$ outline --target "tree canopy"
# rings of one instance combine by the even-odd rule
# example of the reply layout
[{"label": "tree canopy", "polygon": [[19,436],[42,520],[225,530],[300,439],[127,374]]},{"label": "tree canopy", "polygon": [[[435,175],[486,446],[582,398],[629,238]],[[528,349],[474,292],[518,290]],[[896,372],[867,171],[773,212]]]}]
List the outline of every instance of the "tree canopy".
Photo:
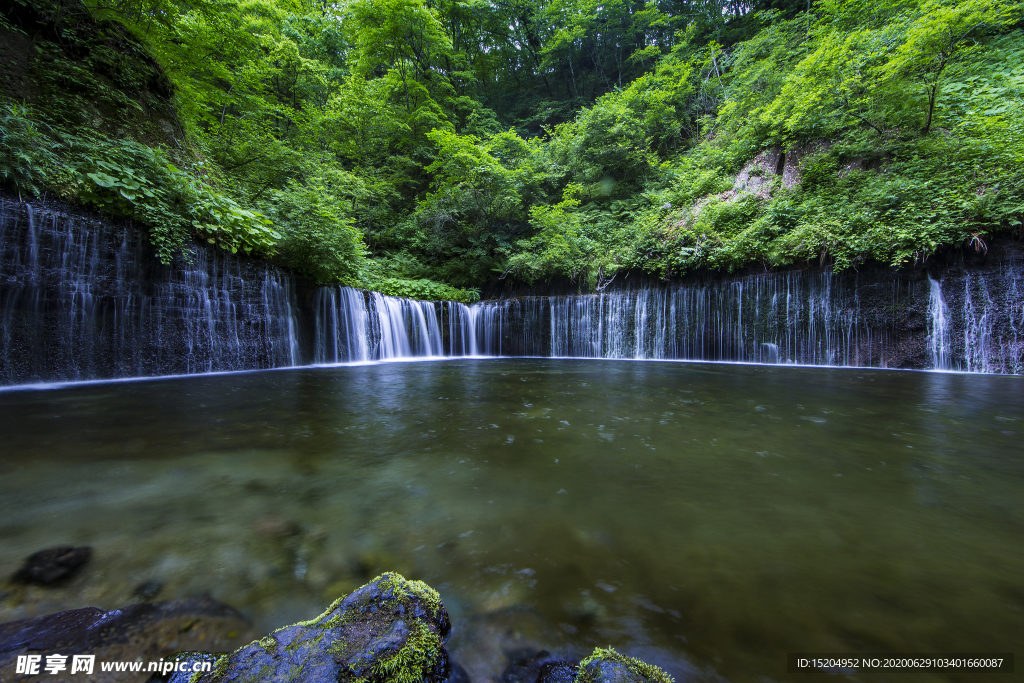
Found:
[{"label": "tree canopy", "polygon": [[702,268],[730,269],[816,262],[843,268],[870,260],[898,264],[916,261],[948,245],[982,248],[989,233],[1020,231],[1024,206],[1024,27],[1022,3],[1005,0],[806,0],[738,2],[731,0],[349,0],[84,0],[12,0],[0,30],[42,47],[26,62],[42,85],[20,88],[9,79],[0,121],[2,178],[19,192],[53,193],[146,223],[163,259],[197,236],[234,251],[263,254],[317,282],[354,284],[393,293],[467,299],[497,277],[533,282],[558,275],[592,285],[635,268],[667,277]]}]

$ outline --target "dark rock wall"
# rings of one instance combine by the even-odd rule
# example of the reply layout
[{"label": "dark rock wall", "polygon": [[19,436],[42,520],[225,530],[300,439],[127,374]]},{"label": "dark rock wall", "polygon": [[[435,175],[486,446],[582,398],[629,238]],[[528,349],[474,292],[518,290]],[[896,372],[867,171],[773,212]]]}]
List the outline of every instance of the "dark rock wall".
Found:
[{"label": "dark rock wall", "polygon": [[[823,268],[730,275],[705,273],[663,284],[640,276],[621,276],[601,293],[503,297],[453,311],[435,305],[444,354],[478,353],[483,355],[654,358],[964,370],[993,373],[1024,373],[1024,249],[1018,241],[994,242],[987,252],[953,252],[925,267],[900,270],[878,266],[834,274]],[[56,205],[23,203],[0,198],[0,385],[270,368],[314,362],[317,326],[326,324],[317,311],[318,292],[274,266],[196,245],[167,268],[155,259],[142,232],[128,223],[115,224]],[[364,300],[368,348],[379,346],[381,311]],[[390,320],[390,326],[415,331],[412,317],[407,321]]]},{"label": "dark rock wall", "polygon": [[596,293],[566,293],[564,283],[558,281],[540,289],[544,296],[533,296],[510,287],[503,296],[477,305],[478,338],[481,351],[490,355],[560,356],[619,358],[654,358],[950,370],[1024,374],[1024,245],[1007,239],[993,243],[987,251],[952,251],[919,267],[900,269],[875,265],[839,273],[812,267],[775,272],[699,273],[669,284],[633,274]]},{"label": "dark rock wall", "polygon": [[[986,253],[972,252],[956,253],[931,269],[929,275],[941,288],[941,301],[929,300],[929,333],[925,340],[930,363],[923,366],[974,372],[1024,374],[1024,245],[1018,241],[1007,240],[992,243]],[[944,318],[945,327],[938,330],[936,322],[939,317]]]},{"label": "dark rock wall", "polygon": [[211,249],[195,248],[170,267],[161,266],[148,248],[144,234],[127,224],[111,225],[80,214],[59,212],[49,207],[0,201],[0,380],[2,384],[190,373],[275,367],[300,362],[292,279],[269,265],[222,254]]}]

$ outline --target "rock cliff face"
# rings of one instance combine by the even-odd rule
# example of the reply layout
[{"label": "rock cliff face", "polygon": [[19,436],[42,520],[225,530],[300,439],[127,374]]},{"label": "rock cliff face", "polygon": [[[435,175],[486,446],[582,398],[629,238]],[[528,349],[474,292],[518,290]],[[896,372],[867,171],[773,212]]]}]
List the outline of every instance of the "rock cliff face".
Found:
[{"label": "rock cliff face", "polygon": [[80,212],[62,212],[59,207],[0,201],[0,382],[7,384],[37,381],[76,380],[266,368],[296,363],[297,346],[291,278],[268,264],[238,258],[210,249],[196,248],[169,267],[162,266],[153,255],[142,232],[127,224],[112,224]]},{"label": "rock cliff face", "polygon": [[172,84],[157,63],[125,27],[115,21],[99,21],[82,4],[75,2],[32,2],[0,1],[0,13],[6,21],[0,24],[0,95],[44,114],[50,122],[59,121],[68,126],[100,133],[114,139],[130,138],[175,149],[185,137],[172,102]]},{"label": "rock cliff face", "polygon": [[917,268],[899,270],[875,265],[837,274],[820,267],[727,275],[706,272],[665,284],[625,273],[601,293],[537,296],[528,290],[504,292],[505,297],[473,304],[414,302],[336,287],[310,287],[270,264],[233,256],[198,245],[171,266],[162,266],[153,256],[142,233],[128,224],[114,224],[60,206],[0,200],[0,384],[10,384],[212,372],[414,356],[482,355],[557,356],[650,359],[677,359],[957,370],[992,373],[1024,373],[1024,247],[1010,239],[977,251],[955,252]]},{"label": "rock cliff face", "polygon": [[539,298],[520,291],[506,292],[515,296],[478,303],[482,348],[491,355],[517,355],[681,359],[817,365],[957,370],[991,373],[1024,373],[1024,249],[1019,242],[1005,241],[980,252],[957,252],[915,269],[897,269],[876,265],[839,273],[820,267],[736,274],[700,273],[672,283],[652,282],[642,277],[621,277],[606,290],[595,294],[556,294]]}]

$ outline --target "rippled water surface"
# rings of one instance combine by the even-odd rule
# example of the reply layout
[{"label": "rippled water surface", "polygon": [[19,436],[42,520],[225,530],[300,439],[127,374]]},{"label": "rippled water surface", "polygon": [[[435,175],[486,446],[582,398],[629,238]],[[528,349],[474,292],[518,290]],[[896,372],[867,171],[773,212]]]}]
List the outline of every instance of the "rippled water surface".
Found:
[{"label": "rippled water surface", "polygon": [[[63,588],[0,589],[0,621],[85,605],[113,607],[130,602],[139,584],[161,585],[157,600],[209,593],[251,615],[259,632],[319,613],[328,602],[383,570],[395,569],[439,588],[456,625],[451,648],[477,681],[501,671],[500,647],[523,642],[571,654],[610,644],[663,665],[682,679],[809,680],[784,673],[786,652],[1024,652],[1024,380],[1015,377],[679,363],[509,359],[380,364],[90,385],[0,393],[0,573],[9,576],[33,550],[60,543],[94,546],[94,559],[82,576]],[[960,674],[928,674],[920,680],[977,680]]]}]

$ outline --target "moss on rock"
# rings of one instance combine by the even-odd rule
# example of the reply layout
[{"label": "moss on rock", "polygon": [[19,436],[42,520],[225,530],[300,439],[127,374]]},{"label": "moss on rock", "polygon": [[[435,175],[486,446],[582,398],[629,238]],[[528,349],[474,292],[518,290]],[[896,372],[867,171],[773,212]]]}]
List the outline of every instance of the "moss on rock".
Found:
[{"label": "moss on rock", "polygon": [[437,592],[422,582],[410,581],[396,573],[385,573],[349,595],[334,602],[324,613],[313,619],[287,626],[218,660],[213,671],[198,676],[191,674],[172,677],[168,683],[255,683],[259,681],[302,681],[306,683],[385,683],[440,683],[448,677],[448,657],[443,644],[450,631],[448,616]]},{"label": "moss on rock", "polygon": [[674,683],[673,678],[660,668],[637,659],[625,656],[610,648],[596,648],[593,653],[580,663],[575,683]]}]

